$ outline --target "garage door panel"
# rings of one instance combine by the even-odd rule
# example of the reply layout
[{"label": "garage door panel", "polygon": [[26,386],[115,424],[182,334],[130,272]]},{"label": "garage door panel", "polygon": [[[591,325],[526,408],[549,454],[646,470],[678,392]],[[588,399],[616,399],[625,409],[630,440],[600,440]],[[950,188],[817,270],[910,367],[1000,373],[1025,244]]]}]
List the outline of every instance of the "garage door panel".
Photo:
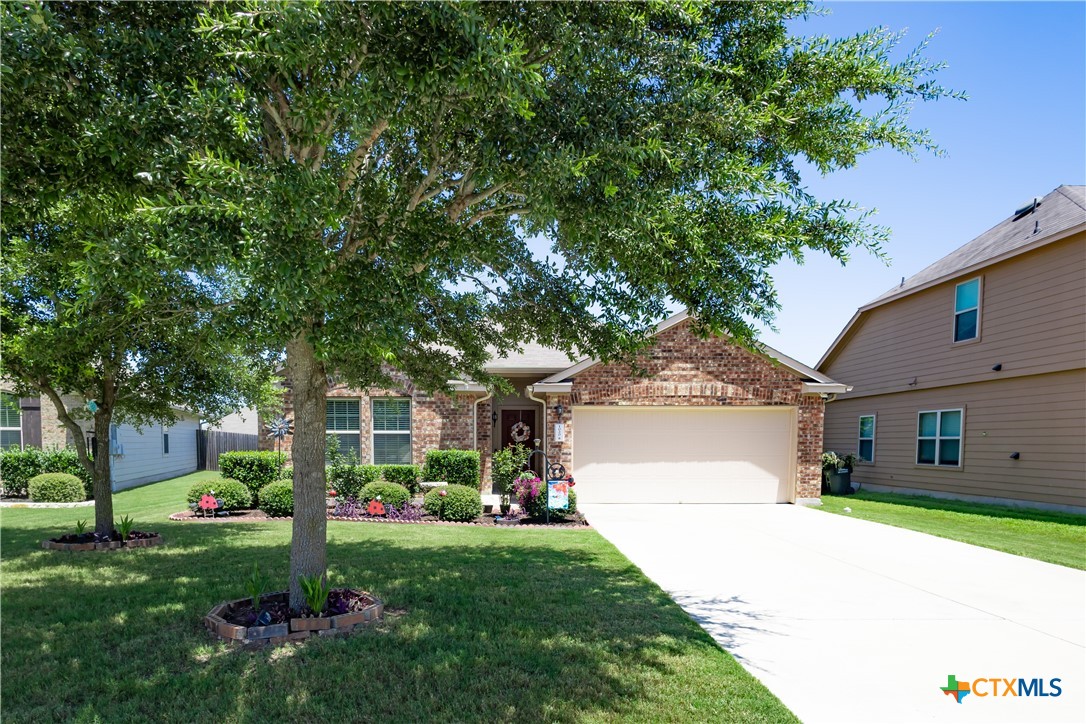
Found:
[{"label": "garage door panel", "polygon": [[574,409],[573,438],[573,462],[579,500],[588,503],[763,503],[786,502],[791,498],[789,484],[792,416],[788,409],[641,407],[604,408],[578,407]]}]

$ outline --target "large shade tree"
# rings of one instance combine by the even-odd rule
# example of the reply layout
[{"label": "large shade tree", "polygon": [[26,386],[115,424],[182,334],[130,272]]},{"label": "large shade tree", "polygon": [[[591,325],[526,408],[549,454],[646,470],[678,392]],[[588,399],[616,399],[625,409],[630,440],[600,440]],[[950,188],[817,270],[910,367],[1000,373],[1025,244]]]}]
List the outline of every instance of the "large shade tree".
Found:
[{"label": "large shade tree", "polygon": [[[111,425],[123,421],[139,426],[175,422],[182,408],[213,420],[241,406],[266,399],[268,369],[229,327],[234,318],[220,313],[240,297],[235,277],[198,275],[167,252],[147,218],[134,210],[149,186],[166,184],[186,160],[187,142],[177,91],[202,59],[214,62],[194,32],[198,8],[182,5],[27,3],[3,8],[3,173],[0,374],[19,391],[49,399],[94,483],[96,533],[107,534],[113,529],[111,482]],[[200,124],[201,139],[214,138],[211,122]],[[89,449],[84,431],[93,425],[97,447]]]},{"label": "large shade tree", "polygon": [[[877,250],[884,233],[847,201],[817,199],[805,190],[800,170],[825,172],[849,167],[877,147],[912,153],[933,148],[926,133],[907,122],[912,102],[952,95],[932,79],[939,66],[917,51],[898,54],[899,36],[879,29],[847,39],[795,38],[791,31],[812,8],[807,3],[267,3],[211,5],[201,21],[201,36],[227,65],[212,78],[201,78],[193,95],[192,119],[233,117],[234,140],[194,147],[185,187],[149,198],[146,207],[174,237],[173,252],[207,268],[228,262],[245,280],[250,333],[270,350],[284,349],[294,398],[294,507],[290,602],[301,605],[300,576],[325,572],[324,397],[331,372],[358,386],[386,383],[394,370],[436,390],[452,378],[489,379],[483,367],[490,346],[500,353],[528,340],[607,359],[629,355],[644,342],[644,332],[674,301],[691,309],[703,332],[723,331],[750,341],[756,323],[770,318],[777,303],[767,268],[779,259],[818,250],[843,261],[854,248]],[[527,241],[544,238],[554,254],[547,260],[532,255]]]}]

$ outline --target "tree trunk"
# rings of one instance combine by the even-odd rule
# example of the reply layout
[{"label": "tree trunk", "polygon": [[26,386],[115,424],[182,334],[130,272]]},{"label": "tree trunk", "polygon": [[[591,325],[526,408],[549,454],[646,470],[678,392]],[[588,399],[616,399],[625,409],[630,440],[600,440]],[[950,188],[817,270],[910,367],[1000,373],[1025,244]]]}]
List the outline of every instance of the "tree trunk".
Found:
[{"label": "tree trunk", "polygon": [[111,471],[110,430],[112,415],[112,408],[102,405],[94,415],[95,427],[95,446],[93,460],[93,481],[95,516],[95,532],[102,535],[109,535],[114,527],[114,518],[112,500]]},{"label": "tree trunk", "polygon": [[325,465],[325,400],[327,381],[324,363],[317,359],[312,343],[301,333],[287,344],[287,368],[293,394],[294,432],[292,445],[294,504],[290,565],[289,606],[299,611],[305,602],[300,582],[300,576],[326,575],[326,531],[327,527]]}]

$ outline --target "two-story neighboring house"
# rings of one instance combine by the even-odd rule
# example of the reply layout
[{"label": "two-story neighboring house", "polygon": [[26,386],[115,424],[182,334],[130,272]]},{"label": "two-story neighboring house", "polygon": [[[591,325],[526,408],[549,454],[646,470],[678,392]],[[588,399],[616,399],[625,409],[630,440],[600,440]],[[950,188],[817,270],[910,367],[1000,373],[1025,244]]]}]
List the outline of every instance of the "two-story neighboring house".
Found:
[{"label": "two-story neighboring house", "polygon": [[852,478],[865,488],[1086,512],[1086,186],[1061,186],[860,309],[817,365],[818,370],[853,387],[826,407],[824,448],[859,454]]}]

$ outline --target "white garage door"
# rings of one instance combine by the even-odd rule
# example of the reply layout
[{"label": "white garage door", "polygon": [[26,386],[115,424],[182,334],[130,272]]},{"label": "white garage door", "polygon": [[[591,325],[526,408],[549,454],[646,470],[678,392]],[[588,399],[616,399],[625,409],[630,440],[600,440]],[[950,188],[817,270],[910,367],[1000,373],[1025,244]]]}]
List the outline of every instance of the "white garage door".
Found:
[{"label": "white garage door", "polygon": [[794,456],[793,413],[787,408],[654,407],[575,407],[573,413],[572,456],[578,503],[774,503],[791,501],[792,488],[790,480]]}]

